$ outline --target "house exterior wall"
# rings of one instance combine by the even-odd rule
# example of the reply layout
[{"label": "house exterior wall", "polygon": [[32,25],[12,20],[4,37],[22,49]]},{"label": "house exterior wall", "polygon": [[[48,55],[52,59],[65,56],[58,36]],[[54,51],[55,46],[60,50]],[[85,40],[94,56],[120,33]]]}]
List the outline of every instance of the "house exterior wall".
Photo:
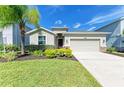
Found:
[{"label": "house exterior wall", "polygon": [[121,23],[121,37],[120,38],[121,42],[120,47],[123,47],[124,50],[124,20],[122,20]]},{"label": "house exterior wall", "polygon": [[[13,24],[9,26],[2,29],[0,29],[0,44],[3,44],[3,41],[5,41],[5,44],[9,44],[7,45],[12,44],[18,46],[20,46],[20,40],[21,36],[20,38],[20,32],[19,28],[17,24]],[[25,45],[27,45],[29,44],[29,37],[27,36],[24,38],[26,39],[25,42],[26,40]],[[32,30],[30,28],[26,27],[26,31]]]},{"label": "house exterior wall", "polygon": [[31,34],[29,37],[30,43],[30,45],[38,45],[38,33],[33,33],[35,34]]},{"label": "house exterior wall", "polygon": [[101,28],[95,31],[109,32],[111,32],[111,34],[107,35],[106,39],[107,45],[107,47],[113,47],[111,46],[118,47],[120,46],[120,38],[121,28],[122,30],[121,26],[121,22],[119,21],[117,21],[113,23]]},{"label": "house exterior wall", "polygon": [[64,45],[65,47],[68,46],[66,47],[70,46],[70,40],[73,39],[96,39],[100,40],[100,47],[105,48],[106,48],[106,35],[97,35],[89,34],[91,35],[87,34],[83,35],[85,34],[74,34],[76,35],[72,34],[74,35],[68,34],[66,34],[64,40]]},{"label": "house exterior wall", "polygon": [[13,44],[13,25],[11,25],[2,29],[1,30],[1,43],[2,45],[4,41],[5,44]]},{"label": "house exterior wall", "polygon": [[[19,28],[20,27],[16,24],[14,25],[13,26],[13,44],[18,45],[16,46],[20,46],[21,34]],[[29,36],[26,35],[25,38],[25,45],[29,45]],[[31,29],[27,27],[25,28],[25,32],[32,30]]]},{"label": "house exterior wall", "polygon": [[38,36],[41,35],[46,36],[46,44],[49,45],[55,45],[55,36],[52,34],[43,30],[41,30],[37,32],[32,34],[29,36],[30,38],[29,42],[30,40],[30,45],[38,45]]}]

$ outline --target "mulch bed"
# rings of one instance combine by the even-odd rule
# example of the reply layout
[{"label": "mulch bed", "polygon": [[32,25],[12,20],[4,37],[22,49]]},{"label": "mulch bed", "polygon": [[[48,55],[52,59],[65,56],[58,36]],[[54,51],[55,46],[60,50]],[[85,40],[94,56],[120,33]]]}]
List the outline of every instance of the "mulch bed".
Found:
[{"label": "mulch bed", "polygon": [[[38,56],[28,55],[28,54],[24,55],[23,56],[21,55],[17,57],[14,61],[34,60],[33,59],[50,59],[50,58],[48,58],[44,56],[38,57]],[[74,60],[74,61],[77,61],[77,59],[74,56],[72,58],[67,58],[67,57],[57,57],[57,58],[53,58],[53,59],[62,59],[62,60]],[[6,59],[0,59],[0,62],[7,62],[7,60]],[[51,59],[52,59],[52,58]]]}]

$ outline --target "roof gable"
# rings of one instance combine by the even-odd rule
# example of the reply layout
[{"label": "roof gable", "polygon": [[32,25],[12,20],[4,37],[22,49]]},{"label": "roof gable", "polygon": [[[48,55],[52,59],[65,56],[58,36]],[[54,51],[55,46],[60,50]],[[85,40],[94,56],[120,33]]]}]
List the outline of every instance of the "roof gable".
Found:
[{"label": "roof gable", "polygon": [[41,28],[37,28],[30,31],[26,32],[26,35],[29,35],[37,32],[41,30],[42,30],[48,33],[55,35],[52,31],[47,29],[43,27],[39,27]]}]

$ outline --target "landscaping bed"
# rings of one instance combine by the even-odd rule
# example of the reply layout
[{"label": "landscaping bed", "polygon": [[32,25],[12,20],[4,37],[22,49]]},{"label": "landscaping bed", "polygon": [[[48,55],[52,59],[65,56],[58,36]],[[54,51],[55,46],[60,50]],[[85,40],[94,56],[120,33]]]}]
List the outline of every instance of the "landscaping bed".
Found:
[{"label": "landscaping bed", "polygon": [[106,53],[118,56],[123,57],[124,57],[124,53],[122,52],[110,52],[112,53],[107,52]]},{"label": "landscaping bed", "polygon": [[122,57],[124,57],[124,52],[120,52],[115,49],[117,48],[108,48],[106,52],[104,53],[106,53],[119,56]]},{"label": "landscaping bed", "polygon": [[[28,60],[41,59],[50,59],[52,58],[48,58],[45,56],[36,56],[28,54],[27,54],[23,56],[19,56],[13,61],[21,61]],[[63,57],[58,57],[52,59],[57,59],[70,60],[77,61],[77,60],[73,55],[71,58]],[[5,59],[0,59],[0,62],[9,62]]]},{"label": "landscaping bed", "polygon": [[15,61],[27,60],[38,59],[57,59],[70,60],[74,60],[78,61],[77,60],[72,54],[72,50],[68,48],[53,49],[45,49],[44,51],[40,50],[34,50],[34,47],[31,52],[31,48],[30,51],[28,51],[23,55],[22,56],[20,51],[16,51],[15,47],[11,46],[12,47],[11,49],[9,45],[9,49],[5,52],[1,52],[0,55],[0,62],[4,62]]},{"label": "landscaping bed", "polygon": [[[48,58],[45,56],[38,56],[28,55],[24,55],[26,56],[21,56],[17,58],[16,57],[16,61],[31,60],[34,59],[50,59],[52,58]],[[63,57],[57,57],[52,59],[59,59],[68,60],[72,60],[77,61],[77,60],[73,55],[71,58]]]}]

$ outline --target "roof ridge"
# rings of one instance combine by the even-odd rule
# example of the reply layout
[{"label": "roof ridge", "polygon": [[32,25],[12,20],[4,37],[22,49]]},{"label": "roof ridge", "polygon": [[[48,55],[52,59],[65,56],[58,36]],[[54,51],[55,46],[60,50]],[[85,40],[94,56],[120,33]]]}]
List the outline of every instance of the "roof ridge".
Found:
[{"label": "roof ridge", "polygon": [[113,23],[117,22],[118,21],[124,20],[124,16],[122,16],[120,17],[116,19],[115,19],[107,24],[102,26],[95,30],[93,31],[96,31],[102,28],[112,24]]}]

